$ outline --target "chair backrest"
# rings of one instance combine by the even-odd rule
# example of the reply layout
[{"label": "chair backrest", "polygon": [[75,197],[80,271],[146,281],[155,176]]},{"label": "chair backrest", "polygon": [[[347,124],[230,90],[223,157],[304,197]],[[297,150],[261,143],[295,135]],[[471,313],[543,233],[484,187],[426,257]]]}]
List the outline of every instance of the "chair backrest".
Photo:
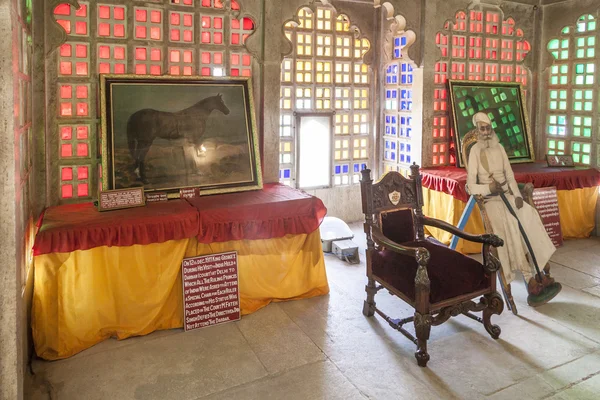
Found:
[{"label": "chair backrest", "polygon": [[[361,189],[362,205],[366,225],[377,225],[386,235],[390,233],[390,238],[396,241],[406,241],[411,235],[411,240],[420,240],[424,239],[422,220],[422,195],[421,178],[418,165],[412,164],[410,177],[406,178],[399,173],[394,171],[387,172],[378,182],[373,183],[370,169],[362,170]],[[366,232],[369,240],[370,232]]]},{"label": "chair backrest", "polygon": [[461,141],[461,148],[463,163],[467,169],[468,160],[471,148],[477,141],[477,132],[473,130],[469,132],[465,135]]}]

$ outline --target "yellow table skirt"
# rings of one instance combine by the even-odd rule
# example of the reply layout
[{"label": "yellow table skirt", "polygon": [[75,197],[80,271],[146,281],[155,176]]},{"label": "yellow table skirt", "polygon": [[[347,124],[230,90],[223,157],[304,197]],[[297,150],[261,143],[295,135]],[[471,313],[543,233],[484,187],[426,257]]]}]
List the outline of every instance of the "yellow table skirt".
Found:
[{"label": "yellow table skirt", "polygon": [[238,251],[239,288],[242,314],[250,314],[271,302],[307,298],[329,293],[319,229],[310,234],[288,235],[282,238],[259,240],[247,240],[208,244],[198,243],[195,238],[170,241],[164,243],[123,247],[101,247],[68,253],[55,253],[36,256],[32,319],[33,338],[37,355],[48,360],[67,358],[112,336],[122,339],[132,336],[145,335],[157,330],[183,327],[182,287],[180,269],[182,258],[234,250]]},{"label": "yellow table skirt", "polygon": [[[560,219],[562,232],[565,239],[574,238],[588,238],[595,227],[596,202],[598,197],[598,187],[593,187],[570,190],[561,190],[557,191]],[[427,216],[440,219],[453,225],[457,226],[467,204],[448,194],[429,189],[423,187],[423,198],[424,202],[423,213]],[[484,233],[483,225],[480,214],[479,208],[476,204],[464,230],[469,233],[478,234]],[[481,245],[460,239],[457,246],[457,251],[469,254],[481,252]],[[436,228],[427,228],[428,232],[435,238],[448,246],[452,238],[451,234]]]}]

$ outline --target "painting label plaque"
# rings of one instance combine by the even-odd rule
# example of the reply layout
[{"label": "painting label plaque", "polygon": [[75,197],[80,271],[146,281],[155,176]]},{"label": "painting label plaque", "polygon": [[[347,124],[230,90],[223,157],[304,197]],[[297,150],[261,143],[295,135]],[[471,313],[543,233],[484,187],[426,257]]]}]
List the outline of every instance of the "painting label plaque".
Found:
[{"label": "painting label plaque", "polygon": [[105,211],[136,207],[144,206],[145,204],[144,191],[142,186],[137,188],[103,191],[100,192],[98,202],[98,211]]},{"label": "painting label plaque", "polygon": [[200,192],[199,188],[184,188],[180,189],[180,198],[182,199],[199,197],[200,196]]},{"label": "painting label plaque", "polygon": [[546,230],[555,247],[560,247],[563,243],[563,239],[560,220],[556,187],[550,187],[546,188],[538,188],[533,190],[533,201],[539,213]]},{"label": "painting label plaque", "polygon": [[193,257],[184,259],[182,263],[182,274],[184,309],[184,327],[185,331],[211,326],[227,322],[239,320],[241,316],[240,309],[238,272],[237,265],[237,251]]},{"label": "painting label plaque", "polygon": [[157,202],[168,201],[168,197],[166,192],[154,192],[150,193],[146,193],[146,202]]}]

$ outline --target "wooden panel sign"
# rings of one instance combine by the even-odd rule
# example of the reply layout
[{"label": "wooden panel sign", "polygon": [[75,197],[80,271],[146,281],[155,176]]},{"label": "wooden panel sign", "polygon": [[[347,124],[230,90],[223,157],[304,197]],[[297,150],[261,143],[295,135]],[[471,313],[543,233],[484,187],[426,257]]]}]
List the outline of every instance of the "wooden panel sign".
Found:
[{"label": "wooden panel sign", "polygon": [[562,246],[563,242],[562,230],[561,229],[556,187],[549,187],[547,188],[538,188],[533,190],[533,201],[539,213],[545,228],[550,238],[556,247]]},{"label": "wooden panel sign", "polygon": [[184,327],[185,331],[211,326],[240,319],[239,286],[237,264],[237,251],[187,258],[182,261],[182,274],[184,309]]},{"label": "wooden panel sign", "polygon": [[115,190],[101,191],[99,195],[98,204],[98,211],[104,211],[120,209],[143,206],[145,205],[144,191],[143,187],[138,187],[134,188],[120,189]]},{"label": "wooden panel sign", "polygon": [[168,201],[168,197],[166,192],[152,192],[150,193],[146,193],[146,202],[157,202]]}]

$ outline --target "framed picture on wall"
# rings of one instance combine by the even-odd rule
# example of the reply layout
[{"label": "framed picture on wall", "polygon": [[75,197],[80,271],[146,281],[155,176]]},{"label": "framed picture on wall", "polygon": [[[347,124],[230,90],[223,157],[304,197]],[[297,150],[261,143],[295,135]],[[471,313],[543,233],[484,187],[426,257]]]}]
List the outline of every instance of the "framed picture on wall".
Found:
[{"label": "framed picture on wall", "polygon": [[511,163],[533,162],[535,158],[533,148],[532,139],[528,129],[529,122],[524,103],[524,97],[522,87],[519,83],[495,82],[482,82],[449,80],[449,88],[453,119],[454,137],[456,148],[457,166],[464,167],[465,163],[462,153],[462,142],[467,135],[472,136],[477,134],[473,118],[476,113],[483,112],[487,114],[492,123],[492,128],[504,148]]},{"label": "framed picture on wall", "polygon": [[262,188],[262,179],[250,78],[158,77],[127,75],[101,75],[102,173],[104,190],[120,189],[143,186],[146,192],[162,191],[177,193],[182,188],[200,188],[200,195],[258,189]]}]

